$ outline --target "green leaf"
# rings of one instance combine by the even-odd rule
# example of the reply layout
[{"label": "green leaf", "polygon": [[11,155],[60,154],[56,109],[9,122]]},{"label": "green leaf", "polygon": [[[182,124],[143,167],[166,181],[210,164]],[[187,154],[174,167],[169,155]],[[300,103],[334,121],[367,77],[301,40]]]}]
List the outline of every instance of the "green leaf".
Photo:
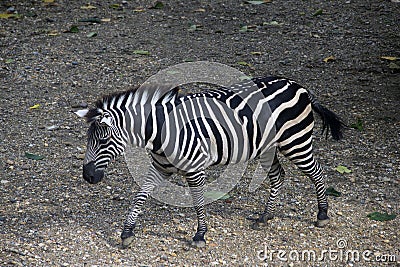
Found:
[{"label": "green leaf", "polygon": [[396,214],[392,214],[377,212],[373,212],[369,214],[368,213],[367,217],[372,220],[381,221],[387,221],[392,220],[396,218]]},{"label": "green leaf", "polygon": [[72,25],[69,30],[70,33],[78,33],[79,31],[79,30],[78,26],[74,25]]},{"label": "green leaf", "polygon": [[97,17],[90,17],[88,18],[80,19],[79,22],[83,22],[96,23],[100,23],[102,22],[101,19],[100,19]]},{"label": "green leaf", "polygon": [[6,64],[10,64],[11,63],[15,61],[12,59],[6,59],[5,62]]},{"label": "green leaf", "polygon": [[363,122],[359,117],[356,122],[357,123],[351,124],[353,125],[349,126],[360,131],[363,131],[364,130],[363,126]]},{"label": "green leaf", "polygon": [[118,10],[118,9],[122,9],[122,6],[119,4],[113,4],[109,5],[110,8]]},{"label": "green leaf", "polygon": [[40,160],[44,159],[44,156],[42,156],[26,152],[25,154],[25,158],[26,157],[33,160]]},{"label": "green leaf", "polygon": [[280,23],[276,21],[272,21],[268,22],[263,22],[263,26],[280,26],[284,24],[282,23]]},{"label": "green leaf", "polygon": [[346,173],[350,173],[353,172],[346,167],[341,165],[340,165],[335,169],[335,170],[342,174]]},{"label": "green leaf", "polygon": [[149,8],[152,9],[160,9],[164,8],[164,6],[163,2],[159,1],[158,1],[151,7]]},{"label": "green leaf", "polygon": [[91,32],[87,34],[87,38],[88,36],[89,38],[97,36],[97,32]]},{"label": "green leaf", "polygon": [[150,52],[145,50],[134,50],[133,53],[139,55],[150,55]]},{"label": "green leaf", "polygon": [[216,200],[221,199],[221,200],[225,200],[230,198],[230,194],[229,196],[227,193],[219,191],[208,191],[204,193],[204,195],[207,199],[208,198]]},{"label": "green leaf", "polygon": [[336,190],[332,187],[328,187],[326,190],[326,195],[334,196],[336,197],[340,197],[342,193]]},{"label": "green leaf", "polygon": [[243,32],[241,33],[248,32],[254,32],[257,27],[256,25],[244,25],[246,26],[242,26],[239,30],[239,32]]},{"label": "green leaf", "polygon": [[390,68],[388,69],[399,71],[400,70],[400,66],[397,64],[393,62],[390,62],[388,66]]},{"label": "green leaf", "polygon": [[198,25],[194,24],[189,27],[188,31],[197,31],[202,30],[201,27],[202,29],[202,25]]},{"label": "green leaf", "polygon": [[252,65],[248,63],[243,61],[240,61],[236,63],[239,65],[246,66],[248,67],[251,67]]},{"label": "green leaf", "polygon": [[323,10],[321,9],[319,9],[313,13],[313,16],[318,16],[323,14]]}]

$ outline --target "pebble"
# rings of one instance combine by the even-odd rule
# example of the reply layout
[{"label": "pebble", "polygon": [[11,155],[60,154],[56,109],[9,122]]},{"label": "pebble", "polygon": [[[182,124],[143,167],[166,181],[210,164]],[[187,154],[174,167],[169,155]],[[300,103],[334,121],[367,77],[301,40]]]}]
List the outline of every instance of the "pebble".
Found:
[{"label": "pebble", "polygon": [[7,13],[10,14],[15,13],[15,11],[16,11],[14,7],[10,7],[7,9]]},{"label": "pebble", "polygon": [[7,180],[1,180],[0,183],[2,184],[6,184],[10,182]]},{"label": "pebble", "polygon": [[81,103],[76,103],[71,105],[72,108],[87,108],[88,106],[89,105],[85,102],[79,102]]},{"label": "pebble", "polygon": [[76,155],[76,158],[82,160],[85,158],[85,154],[80,154]]},{"label": "pebble", "polygon": [[48,126],[45,128],[49,131],[51,131],[56,130],[60,128],[58,125],[50,125],[52,126]]}]

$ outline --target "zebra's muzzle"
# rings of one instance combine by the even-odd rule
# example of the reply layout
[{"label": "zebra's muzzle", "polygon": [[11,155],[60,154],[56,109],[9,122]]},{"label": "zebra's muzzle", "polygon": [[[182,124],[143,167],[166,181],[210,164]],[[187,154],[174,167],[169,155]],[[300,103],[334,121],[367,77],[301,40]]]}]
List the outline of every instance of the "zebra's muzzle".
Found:
[{"label": "zebra's muzzle", "polygon": [[103,179],[104,175],[104,170],[96,170],[96,168],[94,162],[89,162],[83,166],[83,178],[88,182],[91,184],[95,184],[99,182]]}]

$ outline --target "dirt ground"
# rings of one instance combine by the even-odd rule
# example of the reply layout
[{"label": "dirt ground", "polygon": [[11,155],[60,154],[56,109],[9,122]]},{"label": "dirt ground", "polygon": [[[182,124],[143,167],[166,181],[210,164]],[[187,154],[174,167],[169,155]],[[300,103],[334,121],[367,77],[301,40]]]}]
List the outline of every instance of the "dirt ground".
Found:
[{"label": "dirt ground", "polygon": [[[400,73],[400,2],[387,0],[311,1],[274,0],[258,5],[244,1],[164,1],[160,4],[150,1],[88,1],[46,0],[16,1],[0,1],[0,235],[0,266],[399,266],[400,162]],[[248,171],[227,200],[219,200],[207,206],[209,229],[206,248],[196,249],[189,246],[196,222],[192,209],[169,206],[152,199],[147,202],[137,230],[135,243],[128,249],[121,249],[119,235],[137,186],[131,177],[122,157],[109,168],[107,179],[96,185],[88,185],[81,176],[87,126],[70,111],[90,105],[104,94],[125,90],[144,81],[161,70],[179,63],[199,60],[219,62],[238,69],[250,76],[279,75],[293,79],[315,92],[321,102],[344,118],[349,125],[357,124],[359,129],[347,128],[344,141],[326,140],[318,131],[315,135],[315,155],[326,168],[327,184],[343,194],[339,197],[329,196],[331,223],[324,229],[315,229],[316,201],[313,185],[288,162],[284,162],[288,178],[279,197],[276,216],[262,232],[250,229],[251,220],[262,210],[268,195],[268,185],[252,193],[248,191],[250,176]],[[376,211],[399,215],[393,221],[371,221],[366,215]],[[347,167],[352,173],[341,174],[334,169],[339,165]],[[146,169],[147,161],[137,161],[138,171]],[[28,158],[27,153],[43,156],[41,160]]]}]

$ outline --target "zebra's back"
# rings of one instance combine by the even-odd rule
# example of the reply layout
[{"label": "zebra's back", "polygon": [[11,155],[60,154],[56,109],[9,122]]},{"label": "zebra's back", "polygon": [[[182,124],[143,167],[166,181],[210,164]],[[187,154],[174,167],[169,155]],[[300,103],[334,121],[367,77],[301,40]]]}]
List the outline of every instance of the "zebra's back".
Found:
[{"label": "zebra's back", "polygon": [[[312,130],[313,120],[308,92],[295,82],[283,78],[271,77],[257,78],[233,85],[228,88],[220,88],[182,96],[175,95],[167,101],[159,101],[154,110],[157,123],[157,134],[153,134],[153,130],[147,131],[156,138],[150,141],[155,160],[162,166],[190,172],[205,168],[211,165],[222,165],[247,161],[256,157],[299,132]],[[146,125],[150,128],[154,123],[150,122]]]}]

